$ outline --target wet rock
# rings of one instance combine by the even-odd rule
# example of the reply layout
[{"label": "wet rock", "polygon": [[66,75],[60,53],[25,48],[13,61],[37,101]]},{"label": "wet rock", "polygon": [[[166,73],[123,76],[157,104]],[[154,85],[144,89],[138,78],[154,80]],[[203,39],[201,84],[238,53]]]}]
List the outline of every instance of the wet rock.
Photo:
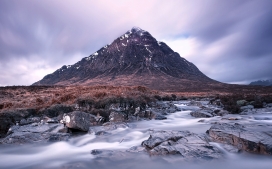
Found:
[{"label": "wet rock", "polygon": [[159,114],[156,114],[155,116],[155,120],[164,120],[168,118],[164,116]]},{"label": "wet rock", "polygon": [[220,143],[218,143],[212,142],[214,143],[210,143],[214,145],[220,145],[218,146],[217,147],[224,152],[225,151],[229,152],[230,153],[239,153],[242,151],[240,150],[236,147],[232,145]]},{"label": "wet rock", "polygon": [[28,125],[20,126],[15,126],[11,127],[9,135],[3,139],[1,141],[2,144],[17,144],[36,143],[44,143],[50,140],[52,141],[55,136],[55,140],[57,140],[64,141],[68,139],[70,135],[68,134],[60,134],[62,133],[57,134],[58,128],[60,128],[63,126],[60,124],[43,124],[33,123]]},{"label": "wet rock", "polygon": [[98,155],[104,153],[112,153],[114,152],[110,150],[106,150],[94,149],[93,151],[92,149],[90,153],[93,155]]},{"label": "wet rock", "polygon": [[137,154],[133,153],[124,151],[116,150],[111,150],[97,149],[93,149],[95,150],[91,150],[90,154],[94,155],[97,158],[94,160],[98,161],[96,160],[100,160],[104,159],[103,160],[107,159],[117,161],[121,163],[124,161],[128,160],[126,159],[131,159]]},{"label": "wet rock", "polygon": [[221,110],[218,109],[214,110],[212,114],[215,116],[224,116],[230,114],[227,110]]},{"label": "wet rock", "polygon": [[112,122],[123,122],[127,120],[127,115],[125,113],[116,111],[112,111],[109,116],[109,121]]},{"label": "wet rock", "polygon": [[229,117],[228,120],[240,120],[242,118],[236,117]]},{"label": "wet rock", "polygon": [[202,105],[202,103],[197,101],[192,101],[190,102],[186,105],[191,106],[196,106],[201,107]]},{"label": "wet rock", "polygon": [[200,110],[200,107],[196,106],[180,106],[179,109],[180,107],[181,111],[190,111],[188,110],[192,111],[195,111]]},{"label": "wet rock", "polygon": [[96,116],[79,111],[74,111],[66,115],[65,113],[62,121],[68,128],[75,129],[87,132],[88,131],[90,126],[95,125],[97,124],[96,120]]},{"label": "wet rock", "polygon": [[135,110],[134,115],[138,115],[140,112],[140,107],[139,107],[135,108]]},{"label": "wet rock", "polygon": [[179,155],[184,158],[188,159],[192,158],[197,159],[210,159],[219,158],[221,155],[220,151],[215,147],[206,142],[204,137],[202,137],[199,135],[192,133],[188,131],[151,131],[150,137],[146,140],[142,142],[142,146],[144,146],[150,155],[169,155],[167,154],[175,155]]},{"label": "wet rock", "polygon": [[169,106],[168,102],[161,101],[157,101],[155,106],[154,104],[152,107],[155,107],[159,109],[166,109],[170,107],[170,104]]},{"label": "wet rock", "polygon": [[272,103],[268,103],[270,104],[266,104],[265,107],[272,107]]},{"label": "wet rock", "polygon": [[253,118],[256,120],[272,120],[272,118],[270,117],[259,117],[261,116],[257,117],[259,116]]},{"label": "wet rock", "polygon": [[245,106],[248,102],[245,100],[239,100],[235,103],[237,103],[237,105],[241,107],[241,106]]},{"label": "wet rock", "polygon": [[48,118],[44,121],[47,123],[58,123],[58,120],[53,118]]},{"label": "wet rock", "polygon": [[197,118],[208,118],[213,117],[213,114],[212,116],[211,111],[207,110],[200,110],[192,112],[191,111],[190,115]]},{"label": "wet rock", "polygon": [[69,133],[69,129],[66,127],[62,128],[57,131],[60,133]]},{"label": "wet rock", "polygon": [[64,141],[68,141],[70,137],[70,134],[64,133],[54,133],[50,135],[48,139],[48,142],[53,142]]},{"label": "wet rock", "polygon": [[0,113],[0,138],[4,137],[8,131],[10,127],[18,123],[23,119],[30,118],[28,117],[35,116],[36,114],[36,110],[34,109],[16,109],[14,110],[7,110]]},{"label": "wet rock", "polygon": [[17,125],[13,125],[15,126],[10,127],[7,133],[7,135],[9,135],[13,133],[19,128],[21,128]]},{"label": "wet rock", "polygon": [[104,123],[103,126],[93,126],[89,128],[89,133],[92,133],[96,135],[105,135],[110,134],[109,131],[116,130],[118,128],[126,128],[129,126],[125,123],[118,123],[120,124],[116,123],[108,122],[109,123]]},{"label": "wet rock", "polygon": [[215,141],[235,146],[240,149],[243,150],[254,153],[264,154],[268,154],[271,155],[272,153],[272,126],[268,125],[262,126],[264,125],[253,124],[246,126],[241,125],[237,123],[233,124],[222,123],[218,123],[211,126],[211,127],[207,132],[211,138]]},{"label": "wet rock", "polygon": [[150,104],[148,108],[145,110],[140,111],[136,117],[137,117],[137,119],[141,118],[148,119],[162,120],[167,118],[164,116],[182,110],[179,107],[175,106],[173,102],[159,101],[158,102]]},{"label": "wet rock", "polygon": [[156,115],[156,114],[160,114],[158,113],[153,112],[155,111],[149,110],[144,110],[146,111],[142,111],[137,114],[135,114],[141,118],[153,119]]},{"label": "wet rock", "polygon": [[160,112],[162,114],[166,114],[164,115],[171,113],[173,113],[177,111],[181,111],[181,109],[173,104],[173,102],[165,102],[159,101],[154,105],[152,105],[152,111],[156,112]]},{"label": "wet rock", "polygon": [[130,148],[126,151],[129,152],[137,153],[142,152],[146,152],[146,151],[145,147],[141,146],[134,146]]},{"label": "wet rock", "polygon": [[31,117],[33,118],[29,118],[20,120],[19,125],[25,125],[33,123],[37,123],[40,122],[40,118],[38,117]]},{"label": "wet rock", "polygon": [[210,105],[218,106],[222,107],[224,105],[222,104],[220,99],[211,99],[209,102]]},{"label": "wet rock", "polygon": [[242,111],[250,109],[250,110],[255,108],[253,107],[255,106],[249,105],[245,106],[240,107],[241,112]]},{"label": "wet rock", "polygon": [[95,149],[91,150],[90,154],[95,155],[93,156],[105,158],[115,159],[119,161],[121,160],[122,161],[126,159],[127,158],[135,158],[135,155],[139,154],[137,153],[141,153],[146,152],[146,149],[142,146],[134,146],[126,150],[121,151],[119,150],[113,150]]}]

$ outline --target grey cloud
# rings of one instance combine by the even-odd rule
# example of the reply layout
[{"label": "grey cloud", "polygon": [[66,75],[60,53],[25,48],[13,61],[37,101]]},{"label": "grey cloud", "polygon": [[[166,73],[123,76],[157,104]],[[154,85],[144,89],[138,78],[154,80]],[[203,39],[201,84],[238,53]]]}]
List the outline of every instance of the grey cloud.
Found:
[{"label": "grey cloud", "polygon": [[[141,0],[133,1],[111,1],[107,0],[95,1],[91,0],[79,2],[71,1],[32,1],[28,0],[22,1],[10,1],[0,1],[0,54],[1,72],[4,72],[0,79],[0,84],[15,84],[14,80],[10,80],[11,76],[16,76],[18,83],[25,84],[23,76],[15,72],[9,73],[15,60],[26,59],[25,66],[30,69],[22,73],[26,74],[32,71],[45,70],[53,70],[65,64],[73,64],[82,57],[87,56],[109,43],[132,27],[137,26],[147,30],[159,40],[164,39],[175,40],[173,39],[192,37],[198,40],[200,46],[190,58],[200,69],[209,76],[218,80],[226,82],[271,77],[271,69],[268,63],[272,62],[272,14],[271,9],[272,1],[268,0],[253,1],[249,0],[238,0],[219,1],[215,0],[199,1],[174,1],[155,0],[145,1]],[[216,57],[211,60],[205,59],[209,57],[203,53],[206,49],[224,46],[224,50],[218,52]],[[251,70],[242,69],[240,64],[251,64]],[[34,67],[34,63],[44,66]],[[40,79],[30,79],[34,82]]]}]

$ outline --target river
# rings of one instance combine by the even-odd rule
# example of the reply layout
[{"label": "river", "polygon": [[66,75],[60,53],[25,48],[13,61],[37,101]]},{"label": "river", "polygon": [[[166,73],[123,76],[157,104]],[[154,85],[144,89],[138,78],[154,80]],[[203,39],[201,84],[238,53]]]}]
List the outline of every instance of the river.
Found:
[{"label": "river", "polygon": [[[221,144],[215,143],[211,143],[219,148],[225,156],[221,159],[204,162],[192,161],[183,162],[179,156],[161,156],[157,157],[148,155],[143,153],[135,154],[131,156],[126,156],[122,161],[122,156],[116,155],[119,159],[118,160],[109,158],[97,158],[89,152],[94,149],[121,150],[125,150],[135,146],[141,145],[141,142],[148,139],[149,135],[149,129],[174,130],[188,130],[198,134],[205,133],[210,127],[212,121],[218,121],[222,117],[214,117],[203,122],[198,122],[199,119],[189,116],[190,110],[185,111],[181,111],[168,115],[166,120],[158,120],[142,121],[131,123],[127,126],[121,126],[115,130],[107,131],[111,134],[100,135],[98,136],[91,133],[75,137],[66,142],[59,142],[47,144],[21,145],[0,145],[0,169],[32,169],[40,168],[44,169],[63,168],[97,168],[102,169],[104,168],[133,169],[152,168],[161,169],[165,168],[170,169],[182,168],[203,169],[217,168],[224,169],[257,169],[271,169],[272,165],[272,159],[270,156],[266,156],[250,154],[245,152],[241,153],[229,153],[222,148]],[[272,116],[269,114],[265,120],[261,119],[266,123],[272,123]],[[175,106],[186,108],[185,102],[181,102]]]}]

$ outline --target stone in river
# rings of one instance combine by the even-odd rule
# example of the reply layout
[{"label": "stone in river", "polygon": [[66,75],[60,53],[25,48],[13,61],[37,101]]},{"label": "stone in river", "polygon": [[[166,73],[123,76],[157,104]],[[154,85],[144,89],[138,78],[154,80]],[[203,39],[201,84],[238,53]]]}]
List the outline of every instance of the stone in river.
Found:
[{"label": "stone in river", "polygon": [[96,116],[79,111],[74,111],[68,114],[64,114],[63,119],[61,122],[65,124],[68,128],[75,129],[88,132],[90,126],[95,125],[97,122]]},{"label": "stone in river", "polygon": [[152,131],[151,129],[151,132],[150,137],[146,140],[142,142],[142,146],[144,146],[150,155],[179,155],[184,158],[187,159],[203,159],[207,160],[214,159],[221,157],[221,152],[215,147],[211,145],[206,141],[204,136],[201,136],[191,132],[187,131],[163,131],[165,130],[157,131]]},{"label": "stone in river", "polygon": [[244,126],[237,123],[233,124],[223,123],[218,123],[211,126],[211,127],[207,132],[209,135],[214,141],[223,143],[233,145],[242,150],[243,150],[254,153],[271,155],[272,153],[272,126],[267,124],[263,124],[266,126],[256,124],[252,124]]}]

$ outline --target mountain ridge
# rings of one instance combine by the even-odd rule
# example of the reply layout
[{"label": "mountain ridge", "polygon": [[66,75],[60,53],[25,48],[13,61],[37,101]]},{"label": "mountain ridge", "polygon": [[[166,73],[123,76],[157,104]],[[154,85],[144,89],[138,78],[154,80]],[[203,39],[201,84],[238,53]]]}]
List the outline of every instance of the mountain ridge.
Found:
[{"label": "mountain ridge", "polygon": [[171,88],[184,87],[191,85],[219,84],[219,83],[203,74],[194,64],[181,57],[178,53],[173,51],[169,46],[163,42],[158,41],[148,32],[137,27],[134,27],[116,39],[111,43],[101,48],[97,51],[73,65],[63,66],[51,74],[47,75],[41,80],[32,85],[105,85],[125,85],[129,86],[134,85],[143,85],[153,89],[166,90]]},{"label": "mountain ridge", "polygon": [[257,86],[255,85],[260,86],[272,86],[272,79],[268,80],[259,80],[251,82],[249,85],[254,85]]}]

